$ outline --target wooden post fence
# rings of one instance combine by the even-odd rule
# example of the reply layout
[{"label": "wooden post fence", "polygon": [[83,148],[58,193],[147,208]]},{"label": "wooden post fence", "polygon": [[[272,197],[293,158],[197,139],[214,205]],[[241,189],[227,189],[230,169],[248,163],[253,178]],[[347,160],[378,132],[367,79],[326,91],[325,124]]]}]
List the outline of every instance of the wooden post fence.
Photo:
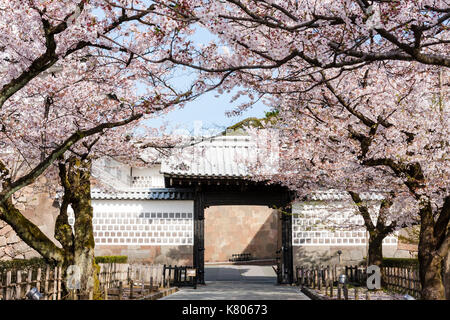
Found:
[{"label": "wooden post fence", "polygon": [[0,273],[0,300],[20,300],[25,299],[28,292],[34,287],[42,294],[42,299],[49,300],[60,300],[62,291],[62,271],[61,267],[57,267],[51,268],[47,266],[44,273],[41,267],[37,268],[28,268],[24,270],[21,269],[17,270],[9,270],[3,273]]},{"label": "wooden post fence", "polygon": [[[366,267],[354,265],[342,266],[335,266],[315,266],[311,267],[301,266],[296,266],[295,271],[297,285],[307,287],[321,291],[325,286],[325,293],[331,297],[333,296],[334,285],[338,284],[337,298],[340,299],[349,297],[348,288],[347,284],[341,285],[337,283],[340,273],[346,273],[348,283],[356,286],[352,292],[355,299],[359,299],[360,294],[357,288],[359,286],[366,287],[367,273]],[[405,267],[381,267],[382,283],[382,287],[389,290],[396,292],[410,295],[416,298],[420,298],[421,290],[419,275],[417,268]],[[370,299],[370,294],[367,294],[366,299]]]}]

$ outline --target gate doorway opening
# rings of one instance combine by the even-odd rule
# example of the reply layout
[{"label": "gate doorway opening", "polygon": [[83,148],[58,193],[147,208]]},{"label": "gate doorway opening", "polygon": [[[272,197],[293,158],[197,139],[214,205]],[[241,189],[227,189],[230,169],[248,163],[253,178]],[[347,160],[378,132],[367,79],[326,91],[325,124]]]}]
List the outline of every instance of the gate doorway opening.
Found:
[{"label": "gate doorway opening", "polygon": [[[260,263],[275,261],[276,257],[276,251],[280,249],[280,241],[278,241],[279,217],[278,211],[264,206],[211,206],[205,210],[205,264],[218,263],[226,264],[231,262],[230,259],[237,260],[236,263],[242,264],[246,261],[257,264]],[[237,254],[249,254],[249,256],[244,256],[232,257]]]},{"label": "gate doorway opening", "polygon": [[268,282],[277,283],[276,267],[281,247],[281,227],[280,212],[267,206],[247,205],[224,205],[222,206],[211,206],[205,210],[205,249],[204,253],[205,265],[205,281],[219,281]]},{"label": "gate doorway opening", "polygon": [[172,186],[177,186],[181,188],[190,186],[193,189],[188,189],[193,193],[194,207],[194,224],[193,232],[194,236],[193,251],[193,265],[197,270],[197,278],[199,284],[205,284],[205,210],[211,207],[218,206],[265,206],[269,208],[275,208],[283,211],[280,217],[281,231],[279,234],[281,238],[281,247],[279,251],[279,262],[277,268],[277,283],[282,284],[289,284],[293,283],[293,263],[292,240],[292,208],[291,204],[295,194],[286,187],[276,184],[268,184],[264,182],[256,182],[237,178],[229,179],[224,178],[218,179],[204,179],[197,177],[174,176],[166,177],[166,185]]}]

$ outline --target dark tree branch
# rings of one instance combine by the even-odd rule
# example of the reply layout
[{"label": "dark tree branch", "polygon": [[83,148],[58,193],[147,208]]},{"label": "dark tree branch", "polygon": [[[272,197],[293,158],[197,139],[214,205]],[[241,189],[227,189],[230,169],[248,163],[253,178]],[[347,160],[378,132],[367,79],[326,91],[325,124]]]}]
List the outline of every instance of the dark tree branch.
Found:
[{"label": "dark tree branch", "polygon": [[358,193],[352,191],[348,191],[348,192],[352,198],[353,201],[358,208],[359,211],[364,220],[365,225],[367,230],[370,232],[375,230],[375,227],[371,219],[369,211],[367,206],[363,204],[363,202]]},{"label": "dark tree branch", "polygon": [[18,209],[12,204],[11,198],[8,198],[7,200],[0,204],[0,219],[8,223],[22,240],[31,247],[33,248],[47,260],[56,263],[64,262],[64,250],[58,247],[34,224],[22,215]]},{"label": "dark tree branch", "polygon": [[103,123],[90,129],[80,130],[74,133],[51,152],[49,156],[43,161],[42,161],[33,169],[27,174],[15,181],[11,183],[8,189],[4,190],[0,193],[0,204],[2,203],[18,190],[25,186],[30,184],[36,180],[49,166],[61,156],[73,145],[84,138],[90,136],[100,133],[104,130],[125,125],[142,117],[144,114],[135,114],[124,120],[115,122]]}]

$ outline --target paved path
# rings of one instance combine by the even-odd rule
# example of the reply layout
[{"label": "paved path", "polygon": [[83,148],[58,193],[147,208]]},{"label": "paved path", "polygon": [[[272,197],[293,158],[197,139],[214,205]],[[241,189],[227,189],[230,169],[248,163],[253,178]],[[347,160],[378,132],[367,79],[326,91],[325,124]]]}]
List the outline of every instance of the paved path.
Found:
[{"label": "paved path", "polygon": [[182,288],[176,293],[161,299],[162,300],[310,300],[296,287],[276,284],[276,276],[271,266],[224,265],[216,266],[205,266],[205,281],[206,285],[199,285],[197,289],[189,288]]}]

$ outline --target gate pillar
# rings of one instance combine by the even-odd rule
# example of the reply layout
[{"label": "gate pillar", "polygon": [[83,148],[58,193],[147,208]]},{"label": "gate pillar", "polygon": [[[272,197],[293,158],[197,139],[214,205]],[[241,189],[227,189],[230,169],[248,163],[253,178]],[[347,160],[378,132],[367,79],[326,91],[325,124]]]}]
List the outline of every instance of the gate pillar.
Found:
[{"label": "gate pillar", "polygon": [[288,207],[284,209],[281,216],[282,230],[282,237],[281,260],[281,275],[278,281],[282,284],[289,284],[293,283],[294,279],[293,274],[293,259],[292,236],[292,208],[290,204]]},{"label": "gate pillar", "polygon": [[194,239],[193,258],[193,262],[194,266],[197,270],[197,282],[200,284],[204,284],[204,228],[204,197],[201,192],[197,192],[195,197],[194,204]]}]

